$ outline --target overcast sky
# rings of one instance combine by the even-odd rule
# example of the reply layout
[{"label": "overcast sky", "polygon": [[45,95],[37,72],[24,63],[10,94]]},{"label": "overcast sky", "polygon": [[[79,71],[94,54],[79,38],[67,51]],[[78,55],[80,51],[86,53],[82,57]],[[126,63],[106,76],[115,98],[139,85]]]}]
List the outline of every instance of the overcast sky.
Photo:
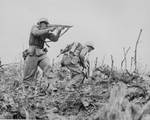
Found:
[{"label": "overcast sky", "polygon": [[39,19],[44,17],[49,19],[50,23],[55,24],[60,24],[73,25],[74,27],[67,32],[57,43],[51,43],[48,54],[51,59],[56,57],[59,52],[59,48],[64,48],[66,44],[70,43],[73,41],[79,41],[83,43],[87,41],[92,41],[95,45],[96,49],[91,54],[91,58],[99,57],[100,62],[105,56],[105,62],[110,64],[110,55],[113,54],[115,64],[118,65],[120,64],[123,56],[123,47],[127,48],[130,46],[131,48],[128,55],[128,62],[130,62],[130,57],[133,56],[135,44],[141,27],[143,30],[138,47],[138,62],[143,66],[147,65],[148,68],[150,68],[150,54],[149,56],[150,48],[150,1],[148,0],[0,0],[0,56],[3,62],[3,63],[7,63],[19,61],[21,57],[21,53],[24,49],[28,47],[29,34],[31,29],[31,26],[36,23]]}]

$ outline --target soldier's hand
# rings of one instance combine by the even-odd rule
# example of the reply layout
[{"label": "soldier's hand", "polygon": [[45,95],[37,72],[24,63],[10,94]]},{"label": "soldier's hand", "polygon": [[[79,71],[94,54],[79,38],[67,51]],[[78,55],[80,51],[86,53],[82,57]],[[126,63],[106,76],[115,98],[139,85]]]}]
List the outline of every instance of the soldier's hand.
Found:
[{"label": "soldier's hand", "polygon": [[58,31],[61,31],[65,29],[66,28],[62,26],[58,28]]},{"label": "soldier's hand", "polygon": [[56,28],[52,28],[51,32],[52,30],[52,33],[55,29],[56,31]]},{"label": "soldier's hand", "polygon": [[62,27],[61,30],[65,29],[67,27]]},{"label": "soldier's hand", "polygon": [[48,28],[49,32],[53,32],[56,28],[55,27],[52,27]]}]

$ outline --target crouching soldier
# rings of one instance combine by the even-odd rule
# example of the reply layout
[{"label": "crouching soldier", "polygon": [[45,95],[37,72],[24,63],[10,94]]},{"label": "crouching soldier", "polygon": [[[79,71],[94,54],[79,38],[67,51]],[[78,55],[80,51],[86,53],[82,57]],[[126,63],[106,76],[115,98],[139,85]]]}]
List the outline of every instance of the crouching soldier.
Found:
[{"label": "crouching soldier", "polygon": [[61,61],[61,65],[62,67],[66,67],[70,70],[71,74],[71,80],[68,86],[68,88],[74,89],[79,87],[84,81],[85,77],[88,77],[88,70],[87,70],[89,66],[89,62],[87,58],[86,60],[88,53],[90,53],[93,49],[94,51],[94,47],[92,43],[88,43],[83,46],[81,43],[73,43],[69,45],[63,50],[62,51],[63,55],[64,54],[62,59]]},{"label": "crouching soldier", "polygon": [[24,50],[23,56],[25,61],[24,68],[24,74],[23,83],[29,85],[31,84],[33,80],[38,67],[39,66],[43,71],[45,75],[47,75],[47,71],[50,67],[51,69],[50,62],[50,61],[47,55],[46,56],[47,50],[44,48],[45,40],[48,39],[53,42],[57,42],[60,36],[61,32],[64,28],[61,28],[57,29],[57,31],[56,35],[54,34],[53,33],[54,29],[55,31],[56,29],[49,27],[49,23],[47,19],[43,18],[37,22],[37,25],[34,25],[31,30],[29,41],[29,49],[25,51]]}]

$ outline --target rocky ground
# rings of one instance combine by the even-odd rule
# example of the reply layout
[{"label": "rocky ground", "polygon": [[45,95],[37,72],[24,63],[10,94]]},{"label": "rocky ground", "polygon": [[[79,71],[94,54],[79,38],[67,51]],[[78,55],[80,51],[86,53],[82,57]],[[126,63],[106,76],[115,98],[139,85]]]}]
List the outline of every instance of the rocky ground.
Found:
[{"label": "rocky ground", "polygon": [[67,69],[59,67],[59,65],[54,65],[52,69],[48,73],[52,76],[48,79],[43,76],[41,72],[37,72],[37,73],[33,82],[33,86],[29,88],[24,92],[22,84],[22,64],[21,63],[17,64],[12,64],[4,66],[0,70],[0,114],[1,119],[27,119],[50,120],[149,120],[150,118],[150,74],[141,74],[137,72],[130,72],[126,70],[120,71],[116,69],[113,69],[107,65],[102,65],[97,67],[93,70],[92,75],[88,77],[80,87],[75,90],[66,89],[67,83],[71,80],[69,71]]}]

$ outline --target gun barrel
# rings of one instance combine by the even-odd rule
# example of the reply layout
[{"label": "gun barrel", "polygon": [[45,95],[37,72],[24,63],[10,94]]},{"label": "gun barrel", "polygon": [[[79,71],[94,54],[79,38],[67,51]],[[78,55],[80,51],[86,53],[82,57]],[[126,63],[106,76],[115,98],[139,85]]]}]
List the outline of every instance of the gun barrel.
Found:
[{"label": "gun barrel", "polygon": [[66,25],[59,25],[55,24],[51,24],[47,27],[63,27],[70,28],[74,26]]}]

